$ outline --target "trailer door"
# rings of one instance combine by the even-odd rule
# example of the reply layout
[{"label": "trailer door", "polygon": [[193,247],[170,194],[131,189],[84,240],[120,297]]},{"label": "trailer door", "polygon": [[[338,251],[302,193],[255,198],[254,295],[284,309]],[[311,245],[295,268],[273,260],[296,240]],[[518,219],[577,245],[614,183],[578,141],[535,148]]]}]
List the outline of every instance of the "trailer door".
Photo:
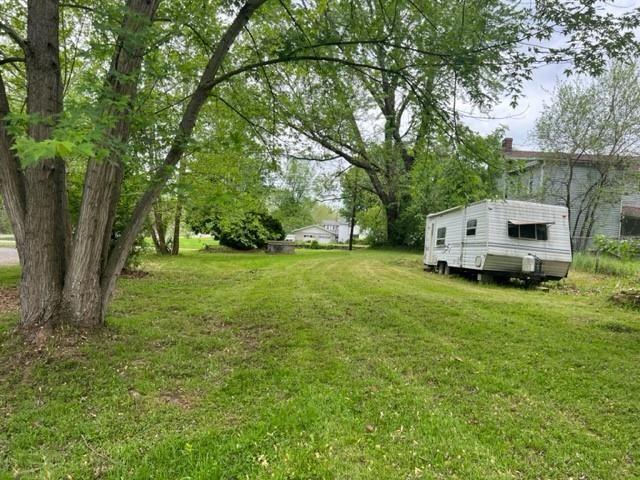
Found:
[{"label": "trailer door", "polygon": [[435,231],[435,222],[432,221],[429,236],[429,243],[428,258],[427,260],[428,264],[435,264],[436,260],[435,251],[436,244]]}]

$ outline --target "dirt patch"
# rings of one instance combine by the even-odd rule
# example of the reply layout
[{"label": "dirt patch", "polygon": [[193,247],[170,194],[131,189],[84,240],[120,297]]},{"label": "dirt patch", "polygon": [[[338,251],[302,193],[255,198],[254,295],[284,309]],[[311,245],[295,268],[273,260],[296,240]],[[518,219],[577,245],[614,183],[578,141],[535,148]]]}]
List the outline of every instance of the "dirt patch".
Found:
[{"label": "dirt patch", "polygon": [[245,325],[237,330],[237,336],[247,350],[252,351],[259,350],[263,343],[274,336],[274,330],[269,327],[261,325]]},{"label": "dirt patch", "polygon": [[131,269],[123,269],[120,276],[123,278],[130,278],[135,279],[144,278],[150,275],[151,274],[147,271]]},{"label": "dirt patch", "polygon": [[177,406],[183,409],[187,410],[192,408],[194,403],[193,399],[191,399],[182,392],[161,392],[157,398],[162,403]]},{"label": "dirt patch", "polygon": [[612,302],[618,305],[630,307],[637,309],[640,309],[640,289],[629,289],[619,291],[613,294],[610,298]]},{"label": "dirt patch", "polygon": [[96,342],[103,343],[108,337],[106,329],[102,328],[97,331],[88,331],[64,325],[56,328],[46,327],[36,327],[28,330],[24,330],[18,327],[10,333],[0,346],[0,382],[6,381],[9,377],[17,375],[18,381],[29,381],[34,366],[46,364],[67,365],[70,369],[86,360],[86,355],[81,348],[89,341],[95,341],[96,337],[103,337]]},{"label": "dirt patch", "polygon": [[2,288],[0,291],[0,313],[18,311],[20,303],[19,292],[17,288]]}]

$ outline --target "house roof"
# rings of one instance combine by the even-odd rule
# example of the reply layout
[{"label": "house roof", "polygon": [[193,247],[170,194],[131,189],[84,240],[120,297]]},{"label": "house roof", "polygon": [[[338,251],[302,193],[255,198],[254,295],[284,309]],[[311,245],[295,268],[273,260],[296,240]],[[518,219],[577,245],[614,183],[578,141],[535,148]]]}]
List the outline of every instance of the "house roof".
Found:
[{"label": "house roof", "polygon": [[537,166],[543,163],[567,163],[571,161],[573,165],[580,166],[594,166],[598,164],[604,165],[608,163],[615,168],[626,168],[640,172],[640,157],[638,156],[601,155],[587,154],[574,155],[560,152],[546,152],[523,150],[503,150],[504,156],[509,159],[525,161],[525,164],[508,170],[509,173],[521,172]]},{"label": "house roof", "polygon": [[611,155],[605,155],[585,153],[547,152],[528,150],[519,150],[513,149],[513,139],[509,138],[505,138],[502,143],[503,154],[508,158],[516,160],[531,160],[525,167],[526,168],[536,165],[538,161],[542,160],[546,161],[565,162],[570,160],[580,164],[589,164],[605,162],[621,163],[626,161],[636,165],[640,170],[640,156],[635,155],[631,156]]},{"label": "house roof", "polygon": [[640,157],[636,156],[605,155],[589,154],[571,154],[560,152],[548,152],[521,150],[512,150],[510,151],[503,151],[505,157],[520,160],[538,160],[555,161],[560,162],[570,160],[575,160],[579,163],[606,162],[607,161],[616,162],[627,161],[640,164]]},{"label": "house roof", "polygon": [[319,225],[310,225],[303,227],[292,230],[290,233],[293,233],[312,228],[316,228],[322,230],[327,233],[333,235],[335,235],[335,233],[330,231]]},{"label": "house roof", "polygon": [[336,220],[328,219],[330,220],[325,220],[321,223],[324,225],[341,225],[350,223],[345,219],[343,218],[340,218]]}]

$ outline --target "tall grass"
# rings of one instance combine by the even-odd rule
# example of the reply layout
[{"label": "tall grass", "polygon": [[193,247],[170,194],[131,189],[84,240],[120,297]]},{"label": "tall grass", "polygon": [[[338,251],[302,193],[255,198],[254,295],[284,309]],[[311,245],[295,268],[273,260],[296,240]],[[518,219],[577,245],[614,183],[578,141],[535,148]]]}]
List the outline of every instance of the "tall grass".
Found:
[{"label": "tall grass", "polygon": [[607,255],[596,255],[588,253],[575,253],[573,259],[572,268],[585,272],[626,277],[636,277],[640,278],[640,260],[623,260]]}]

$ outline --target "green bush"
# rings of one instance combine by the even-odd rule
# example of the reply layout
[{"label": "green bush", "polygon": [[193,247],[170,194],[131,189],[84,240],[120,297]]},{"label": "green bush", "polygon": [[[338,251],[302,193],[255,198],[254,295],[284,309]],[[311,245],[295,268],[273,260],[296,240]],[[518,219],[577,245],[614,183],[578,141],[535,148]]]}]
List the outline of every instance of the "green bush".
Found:
[{"label": "green bush", "polygon": [[267,214],[251,212],[247,212],[242,216],[225,222],[221,222],[218,228],[218,232],[220,244],[232,248],[240,250],[247,250],[264,247],[268,240],[283,240],[285,236],[284,230],[280,222],[276,219]]},{"label": "green bush", "polygon": [[598,235],[595,239],[594,243],[599,253],[602,253],[617,257],[624,260],[640,257],[640,239],[630,239],[622,240],[610,239],[603,235]]}]

